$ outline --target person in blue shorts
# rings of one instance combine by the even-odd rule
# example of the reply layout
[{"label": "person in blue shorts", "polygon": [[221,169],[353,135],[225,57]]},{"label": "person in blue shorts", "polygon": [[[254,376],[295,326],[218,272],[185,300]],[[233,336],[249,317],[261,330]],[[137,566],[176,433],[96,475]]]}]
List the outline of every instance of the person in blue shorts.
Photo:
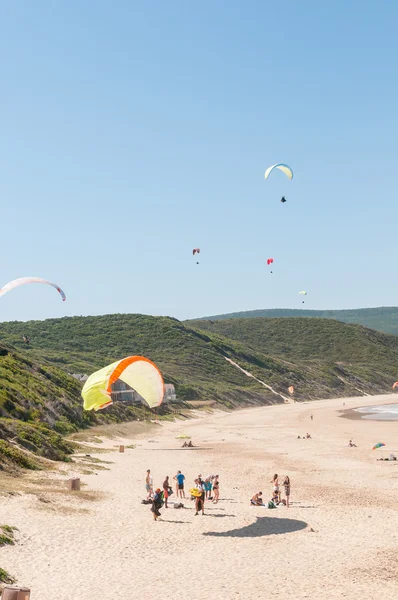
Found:
[{"label": "person in blue shorts", "polygon": [[185,475],[183,475],[181,471],[178,471],[176,475],[172,478],[177,481],[176,486],[176,496],[185,499],[185,495],[184,486]]},{"label": "person in blue shorts", "polygon": [[211,476],[207,477],[204,483],[205,490],[205,494],[206,500],[212,500],[212,493],[211,495],[212,489],[212,483]]}]

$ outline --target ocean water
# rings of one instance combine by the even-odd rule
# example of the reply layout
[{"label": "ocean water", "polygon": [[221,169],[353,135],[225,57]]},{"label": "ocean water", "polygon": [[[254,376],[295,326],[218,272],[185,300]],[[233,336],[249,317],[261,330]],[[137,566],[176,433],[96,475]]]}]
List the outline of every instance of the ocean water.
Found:
[{"label": "ocean water", "polygon": [[355,411],[363,414],[362,419],[373,420],[379,420],[398,421],[398,404],[386,404],[382,405],[363,407],[355,409]]}]

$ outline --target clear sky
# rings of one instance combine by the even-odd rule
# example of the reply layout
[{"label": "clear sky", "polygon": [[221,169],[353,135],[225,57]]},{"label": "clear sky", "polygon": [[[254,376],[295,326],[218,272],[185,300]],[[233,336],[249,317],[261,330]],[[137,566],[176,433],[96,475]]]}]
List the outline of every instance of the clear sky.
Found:
[{"label": "clear sky", "polygon": [[[125,312],[175,316],[180,319],[241,310],[302,306],[298,291],[308,291],[305,308],[349,308],[398,304],[396,275],[397,255],[397,101],[398,3],[388,0],[283,1],[225,0],[182,1],[86,0],[72,2],[65,0],[6,0],[0,4],[0,186],[1,257],[0,286],[14,278],[31,275],[53,280],[65,290],[68,300],[63,304],[53,289],[37,285],[17,289],[0,299],[0,320],[22,320],[71,315]],[[291,182],[280,172],[263,181],[264,168],[280,160],[292,166],[295,176]],[[192,247],[201,247],[199,266],[192,256]],[[275,259],[272,276],[265,263],[270,255]]]}]

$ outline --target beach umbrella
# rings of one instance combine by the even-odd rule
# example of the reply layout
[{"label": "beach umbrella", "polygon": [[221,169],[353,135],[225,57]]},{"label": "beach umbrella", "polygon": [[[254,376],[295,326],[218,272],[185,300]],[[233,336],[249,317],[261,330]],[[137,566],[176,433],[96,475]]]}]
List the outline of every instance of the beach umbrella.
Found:
[{"label": "beach umbrella", "polygon": [[372,449],[374,450],[385,446],[385,443],[378,443],[374,445]]}]

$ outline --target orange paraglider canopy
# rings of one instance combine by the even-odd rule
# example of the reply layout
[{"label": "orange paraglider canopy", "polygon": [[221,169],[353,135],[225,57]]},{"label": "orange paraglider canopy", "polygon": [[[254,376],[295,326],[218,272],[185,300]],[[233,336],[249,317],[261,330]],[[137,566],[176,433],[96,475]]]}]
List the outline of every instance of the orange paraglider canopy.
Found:
[{"label": "orange paraglider canopy", "polygon": [[160,405],[164,397],[164,384],[162,376],[157,366],[153,362],[146,358],[141,356],[130,356],[113,363],[93,373],[87,380],[82,390],[85,410],[100,410],[112,403],[112,384],[119,379],[129,386],[139,394],[150,408],[154,408]]},{"label": "orange paraglider canopy", "polygon": [[289,393],[292,394],[294,393],[294,386],[290,386],[288,389]]}]

